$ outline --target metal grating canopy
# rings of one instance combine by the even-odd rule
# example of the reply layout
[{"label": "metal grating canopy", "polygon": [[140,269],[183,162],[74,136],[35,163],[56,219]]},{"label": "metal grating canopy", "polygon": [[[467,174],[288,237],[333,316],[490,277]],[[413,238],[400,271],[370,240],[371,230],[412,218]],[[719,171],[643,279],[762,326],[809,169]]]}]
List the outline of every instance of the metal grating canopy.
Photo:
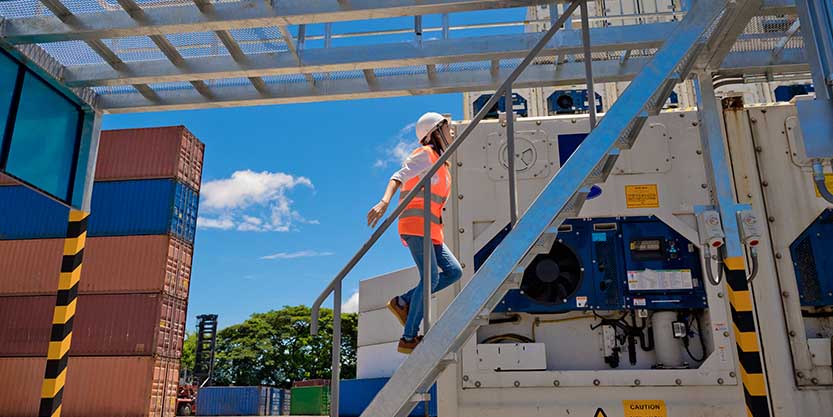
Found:
[{"label": "metal grating canopy", "polygon": [[[358,0],[354,1],[266,0],[16,0],[0,2],[0,17],[4,18],[0,40],[8,48],[17,48],[32,59],[36,54],[56,77],[103,112],[125,112],[299,102],[482,90],[495,87],[537,40],[550,19],[527,21],[527,7],[552,3],[538,0]],[[599,15],[591,7],[591,36],[594,77],[599,82],[630,80],[674,29],[686,10],[659,11],[657,0],[629,0],[654,5],[655,15],[637,19],[630,15]],[[799,28],[789,0],[769,0],[748,26],[723,63],[724,71],[734,74],[806,71]],[[583,59],[579,26],[574,22],[558,33],[540,58],[518,79],[518,87],[583,83]]]}]

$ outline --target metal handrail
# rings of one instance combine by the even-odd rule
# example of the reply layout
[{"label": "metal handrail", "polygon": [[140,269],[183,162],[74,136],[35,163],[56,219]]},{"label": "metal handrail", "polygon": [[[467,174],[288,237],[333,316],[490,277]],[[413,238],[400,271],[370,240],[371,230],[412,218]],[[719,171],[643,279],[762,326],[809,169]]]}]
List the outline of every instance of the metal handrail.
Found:
[{"label": "metal handrail", "polygon": [[[418,183],[401,199],[398,205],[321,293],[312,305],[311,314],[310,331],[312,335],[318,335],[321,304],[331,295],[334,294],[333,307],[333,330],[330,416],[338,416],[341,339],[341,309],[342,283],[345,277],[387,230],[405,209],[408,204],[420,193],[430,193],[430,180],[456,151],[502,97],[507,96],[506,109],[512,109],[511,89],[514,82],[539,54],[572,14],[585,0],[573,0],[560,16],[554,20],[550,28],[539,40],[524,59],[507,77],[492,96],[448,148],[422,177]],[[426,206],[424,223],[427,225],[430,204]],[[424,285],[423,291],[430,295],[430,282]],[[592,75],[588,66],[587,71],[588,84],[592,82]],[[424,278],[430,276],[429,268],[424,268]],[[428,243],[430,236],[430,229],[423,240]],[[515,117],[511,110],[506,113],[508,118]],[[430,258],[430,253],[427,249],[423,255]],[[426,324],[428,313],[427,308],[424,312]],[[589,42],[585,42],[585,50],[590,48]],[[426,195],[424,202],[430,202],[430,197]],[[510,191],[515,189],[514,184],[510,186]],[[509,155],[510,160],[514,160],[514,155]],[[427,304],[427,297],[423,301]]]}]

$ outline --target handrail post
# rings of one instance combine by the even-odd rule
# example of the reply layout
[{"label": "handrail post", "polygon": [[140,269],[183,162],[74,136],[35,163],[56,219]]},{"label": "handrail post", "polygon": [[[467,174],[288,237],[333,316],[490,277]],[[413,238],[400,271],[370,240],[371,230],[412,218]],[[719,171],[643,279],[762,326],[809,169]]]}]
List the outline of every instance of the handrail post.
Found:
[{"label": "handrail post", "polygon": [[514,116],[514,103],[513,98],[512,85],[510,84],[505,91],[505,103],[506,127],[507,155],[509,196],[510,216],[510,224],[514,226],[518,218],[517,185],[516,180],[515,159]]},{"label": "handrail post", "polygon": [[341,346],[341,323],[342,282],[338,282],[334,290],[333,305],[333,320],[332,368],[330,386],[330,417],[338,417],[339,413],[340,366]]},{"label": "handrail post", "polygon": [[590,33],[587,0],[579,0],[581,13],[583,57],[584,55],[585,76],[586,88],[588,97],[590,130],[592,131],[596,126],[597,122],[595,91],[592,70],[592,59]]},{"label": "handrail post", "polygon": [[427,178],[424,184],[423,190],[424,222],[423,247],[423,273],[421,278],[423,285],[423,334],[427,334],[430,327],[430,302],[432,289],[431,276],[431,254],[433,247],[431,237],[431,178]]}]

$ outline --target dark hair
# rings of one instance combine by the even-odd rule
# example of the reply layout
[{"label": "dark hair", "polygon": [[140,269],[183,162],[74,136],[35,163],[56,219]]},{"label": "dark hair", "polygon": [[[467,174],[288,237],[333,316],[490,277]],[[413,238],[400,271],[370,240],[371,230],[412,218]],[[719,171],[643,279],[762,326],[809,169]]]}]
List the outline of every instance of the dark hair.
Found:
[{"label": "dark hair", "polygon": [[441,122],[440,126],[436,129],[430,133],[429,137],[425,144],[432,146],[439,155],[442,155],[446,150],[444,142],[441,136],[442,125],[446,122]]}]

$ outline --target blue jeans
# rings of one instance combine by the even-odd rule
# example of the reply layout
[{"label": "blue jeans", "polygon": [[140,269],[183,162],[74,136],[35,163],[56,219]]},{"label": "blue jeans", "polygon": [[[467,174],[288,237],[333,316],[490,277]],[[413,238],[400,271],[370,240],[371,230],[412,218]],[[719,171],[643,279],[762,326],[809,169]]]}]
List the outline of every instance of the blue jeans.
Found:
[{"label": "blue jeans", "polygon": [[[422,236],[401,235],[407,245],[419,270],[420,278],[418,285],[399,297],[409,305],[409,312],[404,329],[403,338],[412,339],[417,336],[423,317],[423,244],[424,240]],[[432,293],[442,290],[459,280],[462,275],[462,269],[456,258],[445,244],[433,244],[434,251],[431,255],[431,277]],[[443,272],[438,272],[439,268]]]}]

